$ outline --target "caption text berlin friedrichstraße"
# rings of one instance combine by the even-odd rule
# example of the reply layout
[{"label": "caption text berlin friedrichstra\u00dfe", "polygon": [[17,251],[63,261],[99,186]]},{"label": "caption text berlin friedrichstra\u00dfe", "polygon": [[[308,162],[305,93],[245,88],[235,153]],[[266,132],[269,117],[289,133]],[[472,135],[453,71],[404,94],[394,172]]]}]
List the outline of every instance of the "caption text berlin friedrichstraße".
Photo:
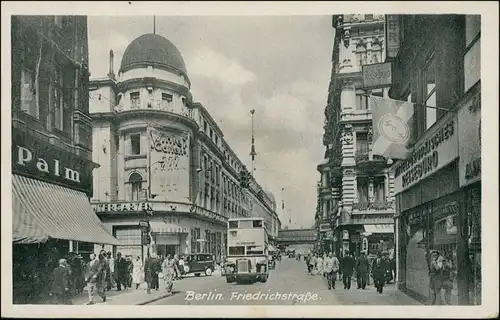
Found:
[{"label": "caption text berlin friedrichstra\u00dfe", "polygon": [[223,293],[219,292],[215,289],[213,292],[211,291],[207,293],[201,293],[193,291],[186,291],[185,301],[226,301],[224,300],[232,301],[295,301],[300,302],[315,301],[320,299],[317,293],[308,292],[298,293],[287,292],[289,293],[272,292],[269,289],[268,292],[259,291],[254,293],[235,291],[227,293]]}]

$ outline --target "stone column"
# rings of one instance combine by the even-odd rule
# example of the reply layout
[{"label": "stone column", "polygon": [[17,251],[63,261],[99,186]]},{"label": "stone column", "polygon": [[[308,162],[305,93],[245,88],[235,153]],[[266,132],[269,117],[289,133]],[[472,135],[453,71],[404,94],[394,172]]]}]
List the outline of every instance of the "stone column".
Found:
[{"label": "stone column", "polygon": [[370,161],[373,160],[373,154],[372,150],[373,144],[373,130],[371,124],[368,128],[367,136],[368,148],[368,156]]},{"label": "stone column", "polygon": [[368,178],[368,183],[369,181],[368,188],[368,194],[369,202],[372,203],[374,202],[374,176],[373,178],[372,176]]},{"label": "stone column", "polygon": [[389,174],[387,171],[384,176],[384,185],[385,201],[389,202],[390,201],[389,184]]},{"label": "stone column", "polygon": [[358,175],[354,174],[353,181],[353,187],[354,191],[353,198],[353,204],[358,203],[359,199],[358,200],[358,195],[357,180],[357,176]]},{"label": "stone column", "polygon": [[342,161],[341,166],[355,166],[354,152],[355,134],[354,136],[352,125],[348,124],[343,127],[342,133]]},{"label": "stone column", "polygon": [[328,200],[322,199],[322,203],[321,201],[322,207],[322,218],[325,219],[326,219],[328,215],[326,201]]},{"label": "stone column", "polygon": [[349,112],[353,110],[355,110],[356,100],[356,95],[355,91],[356,89],[353,80],[350,79],[345,81],[342,85],[341,92],[341,108],[342,112]]}]

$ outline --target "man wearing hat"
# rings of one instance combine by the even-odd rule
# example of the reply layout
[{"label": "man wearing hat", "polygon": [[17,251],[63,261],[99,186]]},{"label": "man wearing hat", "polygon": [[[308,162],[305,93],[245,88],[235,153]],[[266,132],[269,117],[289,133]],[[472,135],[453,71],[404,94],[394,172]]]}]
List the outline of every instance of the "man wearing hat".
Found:
[{"label": "man wearing hat", "polygon": [[51,290],[51,295],[54,295],[55,297],[56,304],[71,304],[70,293],[70,278],[69,280],[70,274],[69,267],[65,259],[60,259],[58,263],[59,265],[54,269],[53,276],[53,280]]}]

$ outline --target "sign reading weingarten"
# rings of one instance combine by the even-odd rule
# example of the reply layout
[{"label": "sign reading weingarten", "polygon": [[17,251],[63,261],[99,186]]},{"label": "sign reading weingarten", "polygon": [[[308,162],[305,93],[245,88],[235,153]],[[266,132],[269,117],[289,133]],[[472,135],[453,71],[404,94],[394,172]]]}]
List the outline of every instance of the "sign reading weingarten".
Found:
[{"label": "sign reading weingarten", "polygon": [[456,132],[457,124],[456,116],[444,122],[440,125],[428,131],[425,138],[420,141],[415,147],[411,158],[397,165],[395,169],[394,176],[395,192],[398,193],[414,185],[423,179],[429,176],[455,159],[458,155],[458,141]]},{"label": "sign reading weingarten", "polygon": [[94,204],[92,205],[94,212],[98,213],[99,212],[120,212],[143,211],[153,211],[152,203],[142,202],[132,202],[130,203],[110,203]]}]

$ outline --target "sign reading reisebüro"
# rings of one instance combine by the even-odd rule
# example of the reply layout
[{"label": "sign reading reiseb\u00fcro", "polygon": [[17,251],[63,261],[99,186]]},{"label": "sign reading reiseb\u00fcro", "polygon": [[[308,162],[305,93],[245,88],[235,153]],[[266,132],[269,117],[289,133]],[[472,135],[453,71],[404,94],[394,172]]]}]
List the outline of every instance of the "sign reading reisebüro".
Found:
[{"label": "sign reading reiseb\u00fcro", "polygon": [[400,163],[395,168],[394,174],[395,192],[398,193],[409,188],[451,162],[458,156],[458,141],[456,131],[457,125],[455,117],[445,121],[440,125],[430,130],[424,139],[415,146],[411,158]]}]

